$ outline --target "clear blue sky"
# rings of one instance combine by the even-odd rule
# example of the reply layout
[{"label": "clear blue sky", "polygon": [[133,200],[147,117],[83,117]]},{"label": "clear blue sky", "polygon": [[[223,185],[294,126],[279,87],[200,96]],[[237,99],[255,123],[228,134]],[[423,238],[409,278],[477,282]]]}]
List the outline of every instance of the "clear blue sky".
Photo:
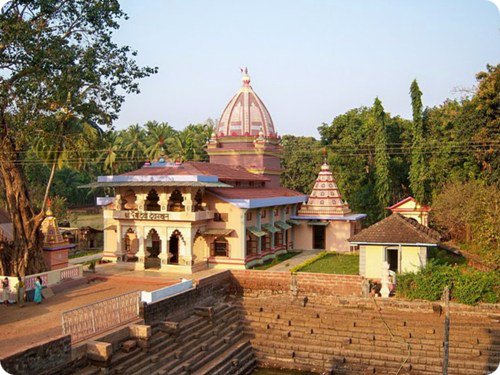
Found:
[{"label": "clear blue sky", "polygon": [[500,14],[495,5],[486,0],[249,0],[122,0],[122,7],[130,17],[116,34],[116,41],[130,45],[139,52],[138,63],[159,67],[159,74],[141,81],[141,94],[128,96],[116,126],[121,129],[133,123],[142,124],[148,120],[167,121],[177,129],[210,118],[218,118],[227,103],[240,86],[239,66],[248,66],[253,87],[269,109],[278,133],[318,136],[317,127],[352,108],[372,104],[375,96],[379,96],[387,112],[408,118],[411,112],[408,92],[411,81],[415,78],[419,81],[425,106],[440,104],[448,97],[458,97],[457,88],[471,88],[475,83],[475,74],[487,65],[500,63]]}]

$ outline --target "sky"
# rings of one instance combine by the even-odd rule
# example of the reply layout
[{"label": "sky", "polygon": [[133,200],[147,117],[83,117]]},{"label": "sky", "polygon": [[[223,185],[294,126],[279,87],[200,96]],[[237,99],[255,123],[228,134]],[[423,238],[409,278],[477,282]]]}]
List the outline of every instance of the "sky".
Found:
[{"label": "sky", "polygon": [[407,118],[411,116],[409,87],[413,78],[418,80],[426,107],[438,105],[448,98],[458,98],[475,85],[475,74],[490,64],[500,64],[500,12],[492,2],[485,0],[256,0],[249,1],[230,0],[121,0],[122,7],[129,17],[115,34],[115,40],[138,51],[137,61],[142,65],[158,66],[158,74],[140,81],[141,94],[128,96],[115,126],[120,129],[136,123],[143,124],[148,120],[165,121],[178,130],[191,123],[199,123],[209,118],[219,118],[225,106],[241,85],[240,67],[247,66],[252,80],[251,85],[269,109],[278,133],[319,137],[317,129],[323,122],[330,123],[337,116],[353,108],[372,105],[375,97],[379,97],[387,112]]}]

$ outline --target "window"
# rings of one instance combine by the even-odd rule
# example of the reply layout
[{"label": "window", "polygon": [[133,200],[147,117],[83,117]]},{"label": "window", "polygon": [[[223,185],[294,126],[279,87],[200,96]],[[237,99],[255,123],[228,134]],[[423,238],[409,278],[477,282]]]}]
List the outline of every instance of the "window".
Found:
[{"label": "window", "polygon": [[214,215],[214,219],[212,219],[216,222],[226,222],[228,219],[228,214],[226,213],[221,213],[215,212]]},{"label": "window", "polygon": [[266,211],[266,209],[262,209],[261,212],[261,218],[265,218],[266,216],[267,209]]},{"label": "window", "polygon": [[179,212],[185,211],[185,206],[184,208],[183,201],[184,199],[181,192],[177,189],[172,192],[172,193],[169,199],[168,204],[168,211]]},{"label": "window", "polygon": [[213,247],[212,256],[220,256],[227,257],[228,255],[228,244],[226,240],[221,238],[217,238],[213,243]]},{"label": "window", "polygon": [[161,209],[160,205],[159,204],[159,198],[158,193],[153,188],[148,194],[146,198],[145,207],[146,205],[146,211],[160,211]]},{"label": "window", "polygon": [[279,215],[279,211],[276,207],[274,210],[274,217],[278,217]]},{"label": "window", "polygon": [[247,221],[251,221],[252,219],[252,212],[247,212],[246,215],[246,219]]}]

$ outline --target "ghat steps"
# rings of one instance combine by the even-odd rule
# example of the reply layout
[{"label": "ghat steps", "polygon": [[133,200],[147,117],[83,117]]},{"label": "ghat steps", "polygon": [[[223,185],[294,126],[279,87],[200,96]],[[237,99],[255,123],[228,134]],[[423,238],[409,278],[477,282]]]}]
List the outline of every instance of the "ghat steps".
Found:
[{"label": "ghat steps", "polygon": [[162,322],[152,327],[151,337],[143,347],[136,347],[129,352],[119,351],[115,352],[107,363],[94,363],[75,373],[82,375],[98,374],[104,371],[109,374],[140,375],[148,375],[227,374],[250,374],[255,367],[256,361],[254,353],[249,341],[243,330],[240,310],[235,306],[223,303],[219,303],[214,306],[197,308],[192,316],[179,321]]}]

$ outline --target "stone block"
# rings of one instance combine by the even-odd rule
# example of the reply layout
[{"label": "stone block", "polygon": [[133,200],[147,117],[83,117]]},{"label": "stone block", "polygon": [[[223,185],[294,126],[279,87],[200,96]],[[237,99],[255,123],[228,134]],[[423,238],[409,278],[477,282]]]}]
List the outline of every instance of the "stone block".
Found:
[{"label": "stone block", "polygon": [[151,326],[147,325],[133,324],[129,326],[130,334],[132,338],[142,339],[146,340],[151,337]]},{"label": "stone block", "polygon": [[137,347],[137,341],[135,340],[127,340],[123,342],[121,348],[123,349],[121,350],[128,353]]},{"label": "stone block", "polygon": [[164,321],[159,324],[159,329],[163,332],[171,334],[174,334],[178,332],[179,328],[179,322],[169,321]]},{"label": "stone block", "polygon": [[95,361],[104,362],[108,361],[111,357],[112,353],[112,345],[111,343],[95,341],[88,341],[87,344],[87,358]]}]

